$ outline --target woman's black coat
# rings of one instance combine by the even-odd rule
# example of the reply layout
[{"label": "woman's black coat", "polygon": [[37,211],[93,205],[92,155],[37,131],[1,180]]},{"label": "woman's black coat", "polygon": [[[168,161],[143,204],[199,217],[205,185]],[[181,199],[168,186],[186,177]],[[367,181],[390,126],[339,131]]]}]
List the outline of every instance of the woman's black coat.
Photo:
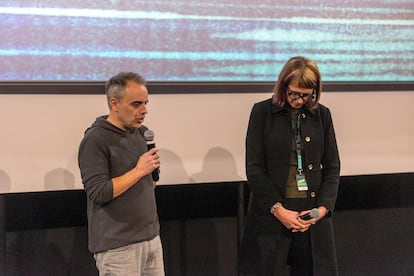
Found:
[{"label": "woman's black coat", "polygon": [[[275,203],[284,201],[292,147],[293,137],[292,122],[287,108],[280,108],[272,103],[272,98],[254,105],[251,112],[246,140],[246,172],[251,194],[250,203],[243,236],[239,259],[239,270],[243,272],[249,272],[255,275],[284,275],[289,244],[282,244],[278,238],[283,226],[269,211],[271,206]],[[310,231],[314,268],[314,275],[337,275],[337,269],[335,248],[331,216],[334,210],[339,182],[340,162],[331,115],[328,108],[320,104],[315,110],[303,110],[301,117],[301,142],[303,150],[303,165],[308,185],[308,209],[324,206],[330,210],[327,216],[310,227]]]}]

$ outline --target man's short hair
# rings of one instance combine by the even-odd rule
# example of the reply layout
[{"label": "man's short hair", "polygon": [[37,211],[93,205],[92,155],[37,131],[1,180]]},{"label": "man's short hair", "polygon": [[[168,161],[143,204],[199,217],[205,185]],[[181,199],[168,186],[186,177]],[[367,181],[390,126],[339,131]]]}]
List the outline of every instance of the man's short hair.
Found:
[{"label": "man's short hair", "polygon": [[121,72],[116,75],[112,77],[106,82],[105,86],[105,90],[107,97],[108,101],[111,98],[121,99],[123,97],[126,86],[128,81],[132,81],[142,85],[146,85],[146,81],[145,78],[138,74],[133,72]]}]

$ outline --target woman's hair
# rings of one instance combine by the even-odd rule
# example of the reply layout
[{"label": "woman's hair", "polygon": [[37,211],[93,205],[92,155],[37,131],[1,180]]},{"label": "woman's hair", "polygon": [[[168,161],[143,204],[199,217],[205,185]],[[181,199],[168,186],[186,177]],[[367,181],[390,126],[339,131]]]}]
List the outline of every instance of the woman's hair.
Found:
[{"label": "woman's hair", "polygon": [[294,84],[299,88],[314,89],[312,97],[303,105],[308,109],[313,109],[317,107],[320,98],[321,88],[322,87],[321,76],[316,62],[303,56],[297,56],[289,59],[280,72],[277,82],[274,87],[273,92],[274,92],[273,103],[281,107],[285,106],[287,102],[287,90],[289,85]]},{"label": "woman's hair", "polygon": [[111,98],[115,98],[119,100],[123,98],[126,86],[128,81],[132,81],[137,83],[139,84],[146,85],[146,81],[145,78],[136,73],[132,72],[121,72],[108,80],[105,85],[105,91],[107,96],[108,102]]}]

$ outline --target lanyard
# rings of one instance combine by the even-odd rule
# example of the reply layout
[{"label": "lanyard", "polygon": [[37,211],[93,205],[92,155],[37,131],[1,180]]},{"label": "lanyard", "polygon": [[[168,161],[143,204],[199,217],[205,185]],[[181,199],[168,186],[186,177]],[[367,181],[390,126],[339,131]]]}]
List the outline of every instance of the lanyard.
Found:
[{"label": "lanyard", "polygon": [[293,119],[292,122],[292,127],[294,132],[296,149],[297,161],[297,166],[298,174],[301,175],[302,175],[303,171],[302,163],[301,146],[300,124],[300,121],[301,113],[299,112],[297,116],[297,127],[295,127],[295,123]]}]

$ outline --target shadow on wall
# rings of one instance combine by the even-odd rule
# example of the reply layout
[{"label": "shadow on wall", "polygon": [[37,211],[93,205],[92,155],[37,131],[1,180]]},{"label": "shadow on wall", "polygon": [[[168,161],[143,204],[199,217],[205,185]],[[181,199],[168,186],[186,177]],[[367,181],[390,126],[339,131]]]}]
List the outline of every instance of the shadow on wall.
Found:
[{"label": "shadow on wall", "polygon": [[[219,256],[219,236],[217,226],[214,219],[206,219],[202,221],[197,220],[186,222],[191,225],[191,231],[186,232],[186,247],[193,246],[197,244],[196,248],[203,248],[203,250],[197,251],[187,251],[192,253],[186,255],[187,265],[186,270],[189,275],[195,275],[201,271],[209,271],[210,275],[221,275],[221,269],[227,270],[225,275],[233,275],[236,267],[227,267],[228,265],[223,262]],[[213,147],[206,154],[201,171],[190,176],[189,183],[198,183],[215,182],[220,183],[228,181],[232,181],[243,180],[237,172],[237,168],[234,156],[227,150],[221,147]],[[200,235],[204,237],[201,240],[199,237]]]},{"label": "shadow on wall", "polygon": [[5,193],[11,192],[10,191],[11,187],[11,180],[9,175],[5,172],[1,170],[0,171],[0,194]]},{"label": "shadow on wall", "polygon": [[61,168],[56,168],[46,173],[44,180],[45,190],[49,191],[54,190],[70,190],[75,188],[75,178],[73,174],[69,171],[65,169]]},{"label": "shadow on wall", "polygon": [[[168,184],[182,184],[183,179],[188,179],[188,175],[184,168],[183,162],[177,154],[172,151],[165,149],[159,149],[159,154],[161,159],[160,176],[160,181],[164,181],[163,180],[164,175],[168,179],[168,183],[162,182]],[[163,166],[162,163],[168,164],[168,166]]]},{"label": "shadow on wall", "polygon": [[194,183],[217,182],[217,183],[229,181],[235,181],[242,180],[241,176],[237,172],[237,168],[234,156],[227,150],[223,148],[219,147],[214,147],[209,150],[204,159],[202,171],[194,174],[190,176],[189,182]]}]

